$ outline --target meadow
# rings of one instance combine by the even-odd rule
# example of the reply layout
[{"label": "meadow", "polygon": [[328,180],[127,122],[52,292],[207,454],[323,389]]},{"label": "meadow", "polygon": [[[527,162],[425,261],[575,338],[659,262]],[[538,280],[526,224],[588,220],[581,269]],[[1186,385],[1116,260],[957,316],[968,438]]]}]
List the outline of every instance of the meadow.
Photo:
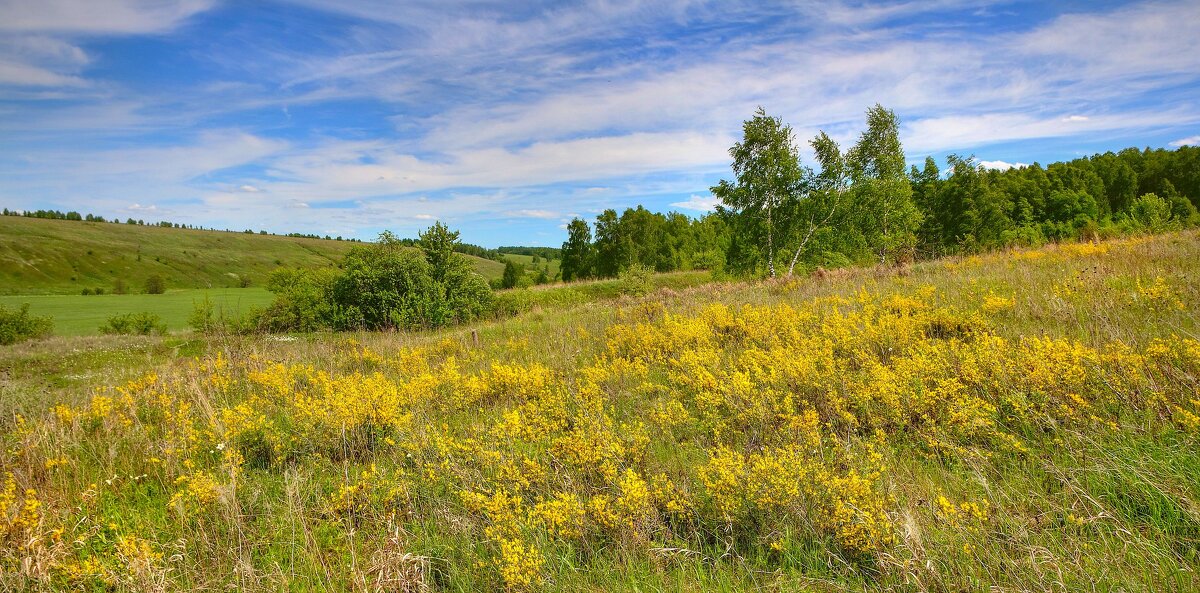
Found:
[{"label": "meadow", "polygon": [[100,333],[98,329],[112,315],[147,312],[157,315],[165,322],[168,332],[188,331],[188,318],[198,303],[208,302],[230,315],[239,315],[256,307],[260,308],[269,305],[274,295],[264,288],[243,288],[197,289],[170,290],[163,294],[87,295],[0,295],[0,304],[14,309],[28,302],[31,314],[52,316],[54,324],[54,333],[63,336],[94,335]]},{"label": "meadow", "polygon": [[686,274],[641,296],[617,296],[606,283],[520,292],[511,318],[431,332],[275,336],[57,337],[0,351],[0,588],[16,590],[166,590],[553,591],[607,590],[1018,591],[1185,591],[1200,588],[1200,351],[1195,312],[1200,309],[1200,233],[1188,232],[1013,250],[892,267],[845,269],[774,281],[696,283]]},{"label": "meadow", "polygon": [[[110,293],[119,278],[131,294],[141,292],[149,276],[162,276],[168,289],[210,289],[264,286],[268,275],[278,267],[317,268],[335,266],[356,242],[220,231],[4,216],[0,220],[0,295],[79,294],[85,289],[100,288]],[[503,272],[504,263],[466,255],[475,270],[488,279],[499,278]]]}]

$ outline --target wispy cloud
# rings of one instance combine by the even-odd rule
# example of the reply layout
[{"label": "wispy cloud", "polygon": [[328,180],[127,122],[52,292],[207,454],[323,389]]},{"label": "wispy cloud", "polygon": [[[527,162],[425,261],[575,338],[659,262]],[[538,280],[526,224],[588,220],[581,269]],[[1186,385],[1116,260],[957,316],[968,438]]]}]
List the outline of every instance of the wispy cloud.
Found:
[{"label": "wispy cloud", "polygon": [[[1004,159],[981,162],[994,168],[1067,157],[1091,147],[1120,148],[1113,142],[1195,144],[1200,103],[1200,5],[1186,0],[1036,11],[1006,2],[804,2],[585,0],[575,3],[417,0],[399,7],[385,0],[283,0],[289,7],[196,0],[0,0],[0,197],[10,207],[66,206],[116,212],[134,199],[196,222],[242,227],[276,219],[282,230],[342,229],[338,234],[372,234],[381,226],[412,228],[433,218],[454,220],[472,241],[510,243],[541,230],[554,233],[565,212],[588,212],[636,204],[706,213],[716,203],[706,189],[728,172],[728,147],[740,134],[740,123],[760,104],[794,125],[801,144],[822,128],[847,145],[855,140],[865,108],[878,102],[897,111],[908,156],[985,150]],[[141,44],[117,48],[116,39]]]}]

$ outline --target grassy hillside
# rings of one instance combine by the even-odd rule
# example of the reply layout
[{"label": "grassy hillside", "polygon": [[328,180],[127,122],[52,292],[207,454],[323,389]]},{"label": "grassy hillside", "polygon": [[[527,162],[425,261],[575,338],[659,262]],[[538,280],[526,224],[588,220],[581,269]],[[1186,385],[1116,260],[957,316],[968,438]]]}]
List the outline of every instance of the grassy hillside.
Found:
[{"label": "grassy hillside", "polygon": [[660,590],[883,591],[1069,590],[1188,591],[1200,588],[1200,328],[1200,234],[1190,232],[1098,244],[1067,245],[929,262],[905,268],[845,270],[810,278],[660,289],[646,296],[538,309],[512,319],[435,333],[233,338],[50,339],[0,351],[0,481],[10,482],[0,538],[0,583],[27,590],[68,589],[558,591]]},{"label": "grassy hillside", "polygon": [[526,267],[527,274],[536,274],[536,270],[548,266],[548,277],[555,278],[558,273],[560,268],[561,260],[554,259],[550,260],[539,257],[535,268],[533,261],[533,256],[507,253],[503,253],[501,256],[507,260],[511,260]]},{"label": "grassy hillside", "polygon": [[[119,277],[134,292],[140,292],[146,278],[156,274],[165,277],[168,288],[222,288],[239,286],[241,277],[248,278],[252,286],[262,286],[268,274],[279,266],[312,267],[335,265],[354,244],[350,242],[251,234],[4,216],[0,218],[0,294],[78,294],[85,288],[101,288],[110,292]],[[489,279],[502,275],[503,263],[471,257],[475,269]]]}]

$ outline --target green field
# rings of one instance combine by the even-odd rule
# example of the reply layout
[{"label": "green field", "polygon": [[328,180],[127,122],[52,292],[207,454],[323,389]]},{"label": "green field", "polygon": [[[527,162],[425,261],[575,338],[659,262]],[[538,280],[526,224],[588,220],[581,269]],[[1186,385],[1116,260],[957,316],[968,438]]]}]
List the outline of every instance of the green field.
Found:
[{"label": "green field", "polygon": [[[0,220],[0,294],[78,294],[84,289],[102,288],[108,293],[120,279],[131,292],[141,292],[147,276],[158,275],[164,278],[168,288],[232,288],[241,286],[244,277],[253,286],[262,286],[270,272],[281,266],[313,268],[336,265],[354,242],[229,232],[2,216]],[[477,271],[489,280],[502,276],[504,265],[500,262],[468,256]]]},{"label": "green field", "polygon": [[98,327],[114,314],[149,312],[161,316],[171,333],[187,330],[187,320],[196,303],[208,298],[215,307],[221,308],[228,314],[237,314],[253,307],[266,307],[274,297],[265,289],[252,287],[243,289],[231,288],[174,290],[158,295],[135,294],[119,295],[16,295],[0,296],[0,304],[13,308],[29,302],[31,314],[48,315],[54,319],[54,334],[66,336],[94,335],[99,333]]}]

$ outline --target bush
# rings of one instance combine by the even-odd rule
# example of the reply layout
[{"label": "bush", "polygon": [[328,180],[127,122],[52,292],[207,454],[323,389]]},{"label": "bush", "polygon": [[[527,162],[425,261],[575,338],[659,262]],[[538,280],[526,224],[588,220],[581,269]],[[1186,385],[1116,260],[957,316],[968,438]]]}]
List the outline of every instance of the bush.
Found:
[{"label": "bush", "polygon": [[19,309],[9,309],[0,303],[0,345],[8,345],[29,339],[45,337],[49,335],[53,328],[52,319],[48,316],[34,316],[29,314],[29,304],[25,303]]},{"label": "bush", "polygon": [[452,250],[458,236],[439,223],[422,234],[419,243],[424,255],[405,246],[390,233],[384,232],[375,244],[355,247],[348,252],[342,263],[342,273],[333,280],[330,292],[337,309],[330,320],[335,329],[371,329],[438,327],[477,318],[491,307],[492,293],[486,280],[472,270],[469,261]]},{"label": "bush", "polygon": [[267,288],[277,296],[268,308],[261,313],[260,322],[263,330],[280,332],[293,331],[310,332],[329,326],[336,309],[331,298],[331,291],[334,275],[333,270],[279,269],[270,275],[267,282]]},{"label": "bush", "polygon": [[646,294],[653,288],[653,282],[652,280],[653,270],[645,265],[639,264],[633,264],[619,274],[619,290],[622,294],[638,296]]},{"label": "bush", "polygon": [[127,288],[125,281],[120,278],[114,280],[112,291],[113,294],[122,295],[126,294]]},{"label": "bush", "polygon": [[155,274],[146,278],[144,286],[145,292],[147,294],[163,294],[165,291],[165,281],[162,276]]},{"label": "bush", "polygon": [[147,312],[140,313],[133,313],[117,314],[109,317],[107,321],[99,327],[99,331],[104,334],[129,335],[164,335],[167,329],[166,325],[158,315]]},{"label": "bush", "polygon": [[1130,217],[1140,229],[1152,232],[1160,232],[1167,229],[1172,218],[1172,204],[1167,200],[1151,192],[1134,199],[1130,207]]},{"label": "bush", "polygon": [[[376,243],[352,247],[341,262],[340,271],[276,270],[268,280],[268,289],[276,294],[275,300],[258,318],[259,328],[273,331],[312,331],[324,328],[340,330],[353,329],[432,328],[474,319],[491,310],[493,297],[487,281],[472,270],[469,260],[453,251],[458,235],[439,223],[422,233],[418,251],[385,231]],[[193,326],[210,324],[201,310]]]}]

